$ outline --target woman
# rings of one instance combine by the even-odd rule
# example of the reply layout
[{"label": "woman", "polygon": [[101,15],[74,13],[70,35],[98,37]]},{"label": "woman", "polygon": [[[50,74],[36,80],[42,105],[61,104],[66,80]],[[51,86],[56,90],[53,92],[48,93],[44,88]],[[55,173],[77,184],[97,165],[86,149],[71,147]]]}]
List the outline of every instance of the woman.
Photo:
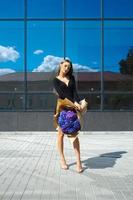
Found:
[{"label": "woman", "polygon": [[[54,87],[59,98],[63,99],[66,98],[73,102],[76,107],[80,112],[81,110],[81,106],[79,103],[80,99],[77,92],[76,88],[75,79],[73,75],[73,67],[71,61],[67,59],[65,59],[60,63],[59,68],[57,75],[54,79],[53,81]],[[64,146],[63,143],[64,134],[59,126],[58,131],[58,133],[57,144],[60,155],[60,159],[61,167],[64,169],[68,169],[68,166],[65,159],[63,147]],[[77,136],[74,142],[73,141],[73,146],[75,151],[77,160],[76,165],[76,171],[79,173],[83,171],[83,170],[80,158],[80,146],[78,137]]]}]

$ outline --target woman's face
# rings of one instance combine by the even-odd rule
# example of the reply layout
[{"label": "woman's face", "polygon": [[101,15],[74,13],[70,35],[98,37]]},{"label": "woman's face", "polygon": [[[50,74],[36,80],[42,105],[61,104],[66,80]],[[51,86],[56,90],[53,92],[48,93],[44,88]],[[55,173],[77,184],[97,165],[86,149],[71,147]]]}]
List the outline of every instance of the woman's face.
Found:
[{"label": "woman's face", "polygon": [[66,61],[67,62],[65,62],[61,64],[60,65],[60,72],[64,73],[62,74],[67,74],[69,71],[71,67],[70,63]]}]

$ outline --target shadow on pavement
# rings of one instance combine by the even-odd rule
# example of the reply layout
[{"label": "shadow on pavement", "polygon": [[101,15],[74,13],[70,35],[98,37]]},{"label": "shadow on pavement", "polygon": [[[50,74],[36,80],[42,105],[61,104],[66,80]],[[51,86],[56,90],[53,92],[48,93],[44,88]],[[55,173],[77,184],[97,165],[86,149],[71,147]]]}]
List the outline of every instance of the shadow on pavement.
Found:
[{"label": "shadow on pavement", "polygon": [[[84,169],[91,168],[96,169],[100,169],[104,168],[113,167],[115,164],[117,159],[121,158],[123,156],[121,155],[128,152],[126,151],[120,151],[116,152],[113,152],[101,154],[99,156],[86,159],[87,160],[82,160],[82,164],[84,164]],[[77,163],[74,163],[76,162],[69,164],[69,166],[71,166]]]},{"label": "shadow on pavement", "polygon": [[[91,169],[102,169],[110,167],[112,167],[116,164],[116,160],[122,157],[122,153],[123,154],[127,153],[127,151],[115,151],[117,152],[113,152],[101,154],[99,156],[86,159],[87,160],[82,160],[82,164],[84,165],[84,169],[90,168]],[[77,163],[74,163],[76,162],[69,164],[69,166],[71,166]]]}]

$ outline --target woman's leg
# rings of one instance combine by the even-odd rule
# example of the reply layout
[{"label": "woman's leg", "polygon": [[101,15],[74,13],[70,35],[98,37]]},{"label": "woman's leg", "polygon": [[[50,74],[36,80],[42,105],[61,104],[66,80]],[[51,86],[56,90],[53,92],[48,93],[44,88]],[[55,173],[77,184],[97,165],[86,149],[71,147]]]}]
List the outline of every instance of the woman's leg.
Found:
[{"label": "woman's leg", "polygon": [[68,164],[67,166],[65,158],[64,153],[64,139],[63,141],[64,137],[64,134],[60,128],[58,130],[57,145],[60,156],[61,167],[64,169],[68,169]]},{"label": "woman's leg", "polygon": [[80,147],[79,138],[77,137],[73,143],[73,146],[76,154],[77,162],[77,166],[76,167],[78,173],[79,171],[79,173],[83,171],[81,160],[80,155]]}]

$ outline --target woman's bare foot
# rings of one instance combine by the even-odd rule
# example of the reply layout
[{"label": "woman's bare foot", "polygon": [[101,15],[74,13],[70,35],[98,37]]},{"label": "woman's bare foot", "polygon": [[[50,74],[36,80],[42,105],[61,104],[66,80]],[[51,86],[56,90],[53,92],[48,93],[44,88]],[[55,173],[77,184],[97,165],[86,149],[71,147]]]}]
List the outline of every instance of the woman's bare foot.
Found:
[{"label": "woman's bare foot", "polygon": [[79,173],[83,172],[83,168],[81,163],[77,163],[76,167],[76,171]]},{"label": "woman's bare foot", "polygon": [[62,169],[67,170],[68,169],[68,165],[67,165],[65,160],[60,160],[61,166]]}]

